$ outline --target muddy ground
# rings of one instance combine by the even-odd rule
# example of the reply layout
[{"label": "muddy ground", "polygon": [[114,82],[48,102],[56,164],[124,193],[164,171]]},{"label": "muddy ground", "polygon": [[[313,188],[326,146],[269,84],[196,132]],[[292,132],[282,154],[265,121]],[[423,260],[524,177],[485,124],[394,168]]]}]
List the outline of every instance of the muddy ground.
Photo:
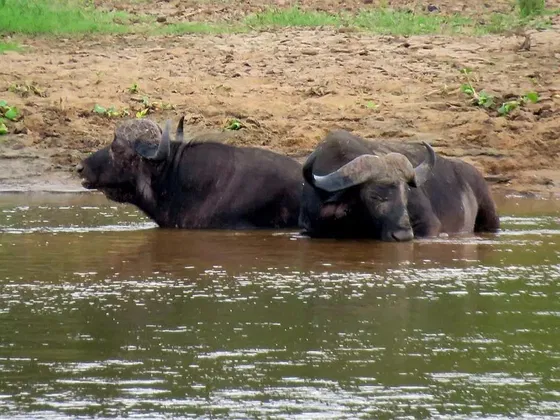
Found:
[{"label": "muddy ground", "polygon": [[[306,156],[330,129],[345,128],[367,137],[386,137],[397,141],[428,140],[441,154],[463,158],[482,170],[495,189],[534,193],[549,197],[560,197],[560,19],[556,18],[551,29],[528,32],[530,48],[520,48],[526,38],[517,34],[479,37],[417,36],[412,37],[378,36],[343,29],[280,30],[231,35],[192,35],[161,37],[122,36],[69,39],[24,39],[28,51],[0,55],[0,98],[22,109],[24,118],[15,125],[16,133],[0,137],[0,189],[80,189],[72,168],[84,156],[109,142],[118,119],[104,117],[92,112],[94,105],[141,110],[143,96],[165,107],[147,116],[159,122],[186,114],[192,132],[223,131],[224,141],[241,145],[256,145],[299,157]],[[116,2],[98,1],[101,6],[166,17],[167,21],[228,19],[264,9],[265,1],[234,2],[207,1]],[[532,91],[538,91],[541,100],[512,112],[507,118],[473,105],[459,88],[464,81],[461,68],[471,67],[474,86],[505,100]],[[437,3],[440,14],[459,11],[485,19],[489,11],[509,11],[512,3],[496,1],[489,4],[477,0],[468,2],[444,1]],[[355,9],[375,6],[355,1],[314,0],[301,2],[303,7],[321,10]],[[401,1],[388,3],[415,11],[426,7],[426,3]],[[244,124],[240,131],[223,130],[232,117]],[[140,92],[128,91],[136,83]]]}]

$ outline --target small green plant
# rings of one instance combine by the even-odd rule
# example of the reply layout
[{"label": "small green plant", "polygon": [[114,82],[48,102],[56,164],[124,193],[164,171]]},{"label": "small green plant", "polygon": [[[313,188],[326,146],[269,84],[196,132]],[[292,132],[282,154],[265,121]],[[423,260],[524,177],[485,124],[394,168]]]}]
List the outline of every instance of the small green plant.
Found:
[{"label": "small green plant", "polygon": [[225,128],[229,130],[239,130],[244,127],[243,126],[241,122],[239,120],[235,119],[231,119],[226,123],[226,127]]},{"label": "small green plant", "polygon": [[462,84],[460,88],[463,93],[471,97],[472,97],[473,103],[478,106],[481,106],[488,109],[494,107],[494,97],[486,92],[484,91],[477,92],[473,85],[472,79],[470,75],[473,71],[469,68],[465,68],[460,71],[466,77],[466,83]]},{"label": "small green plant", "polygon": [[537,92],[529,92],[523,96],[525,102],[529,102],[536,103],[540,100],[539,96]]},{"label": "small green plant", "polygon": [[537,103],[539,100],[539,96],[537,92],[528,92],[528,93],[519,98],[515,100],[511,100],[503,103],[497,110],[500,115],[505,116],[509,115],[512,111],[524,105],[529,102],[533,103]]},{"label": "small green plant", "polygon": [[14,121],[18,120],[20,116],[20,113],[16,106],[9,106],[7,102],[3,100],[1,101],[0,102],[0,116],[9,120]]},{"label": "small green plant", "polygon": [[133,99],[141,103],[141,108],[139,109],[136,108],[136,118],[144,118],[147,114],[164,110],[168,110],[176,108],[171,104],[162,102],[152,101],[146,96],[142,96],[141,100]]},{"label": "small green plant", "polygon": [[136,118],[144,118],[147,114],[149,110],[148,108],[143,108],[143,109],[137,112],[136,113]]},{"label": "small green plant", "polygon": [[366,108],[373,110],[377,109],[379,106],[379,105],[372,101],[367,101],[365,107],[366,105]]},{"label": "small green plant", "polygon": [[124,117],[129,115],[129,111],[126,109],[119,110],[112,106],[108,108],[103,107],[97,104],[96,103],[93,109],[93,112],[99,115],[102,115],[111,118],[120,117]]},{"label": "small green plant", "polygon": [[494,97],[486,92],[484,91],[477,92],[470,82],[465,84],[461,85],[461,91],[467,95],[473,98],[473,103],[478,106],[481,106],[485,108],[489,108],[493,107],[494,103]]},{"label": "small green plant", "polygon": [[11,106],[4,100],[0,100],[0,135],[6,135],[9,131],[6,125],[7,120],[12,121],[16,121],[21,118],[21,114],[17,107]]},{"label": "small green plant", "polygon": [[508,101],[503,103],[498,109],[498,113],[503,116],[508,115],[512,111],[519,107],[520,103],[516,100],[511,100],[513,101]]},{"label": "small green plant", "polygon": [[8,107],[7,110],[4,111],[4,117],[12,121],[16,121],[18,118],[20,114],[19,115],[19,110],[14,106],[10,106],[12,107]]},{"label": "small green plant", "polygon": [[40,97],[46,97],[48,96],[47,92],[43,89],[39,88],[36,83],[12,83],[7,90],[18,95],[24,98],[29,96],[33,94]]},{"label": "small green plant", "polygon": [[494,97],[484,91],[480,91],[478,94],[477,104],[485,108],[491,108],[494,104]]},{"label": "small green plant", "polygon": [[135,83],[128,88],[128,92],[131,94],[135,94],[138,93],[139,89],[138,85],[139,84]]}]

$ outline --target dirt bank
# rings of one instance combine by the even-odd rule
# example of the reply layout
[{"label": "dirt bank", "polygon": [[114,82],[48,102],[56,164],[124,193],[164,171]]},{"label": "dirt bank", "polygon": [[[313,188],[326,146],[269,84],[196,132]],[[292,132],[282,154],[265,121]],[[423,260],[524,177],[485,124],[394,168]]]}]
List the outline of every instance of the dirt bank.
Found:
[{"label": "dirt bank", "polygon": [[[518,49],[525,38],[514,35],[475,38],[435,36],[401,37],[372,35],[342,30],[287,30],[231,35],[192,35],[158,38],[136,36],[98,37],[93,39],[27,40],[29,52],[10,52],[0,56],[0,98],[20,108],[25,118],[16,125],[18,133],[0,137],[0,188],[55,186],[80,187],[70,170],[85,155],[110,141],[117,119],[101,116],[91,111],[96,104],[135,111],[143,108],[143,98],[164,108],[149,116],[159,122],[185,114],[192,130],[222,130],[231,118],[239,119],[244,128],[228,134],[226,141],[242,145],[256,145],[296,156],[305,156],[329,129],[346,128],[368,137],[385,137],[400,140],[427,140],[443,155],[460,157],[477,165],[496,188],[560,196],[560,20],[551,30],[530,32],[531,47],[527,51]],[[472,105],[459,89],[464,80],[461,68],[472,68],[473,84],[503,101],[536,90],[541,100],[516,110],[508,118]],[[165,13],[177,19],[192,19],[186,8],[190,2],[152,4],[152,14]],[[244,12],[260,7],[258,2],[246,2]],[[469,11],[481,10],[477,2],[469,5]],[[165,8],[173,6],[182,13],[174,14]],[[353,1],[344,7],[358,7]],[[136,83],[140,91],[129,90]],[[329,3],[315,1],[315,6]],[[210,8],[219,6],[204,2]]]}]

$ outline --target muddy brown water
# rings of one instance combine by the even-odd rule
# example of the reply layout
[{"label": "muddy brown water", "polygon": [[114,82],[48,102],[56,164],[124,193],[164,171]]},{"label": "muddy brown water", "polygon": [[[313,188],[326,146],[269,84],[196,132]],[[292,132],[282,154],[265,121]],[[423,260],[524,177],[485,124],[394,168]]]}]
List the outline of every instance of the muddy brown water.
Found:
[{"label": "muddy brown water", "polygon": [[1,418],[162,417],[297,418],[560,418],[560,202],[512,197],[498,199],[504,229],[499,234],[431,239],[398,244],[363,241],[309,240],[295,230],[249,232],[160,230],[133,207],[111,203],[98,194],[4,194],[0,196],[0,410]]}]

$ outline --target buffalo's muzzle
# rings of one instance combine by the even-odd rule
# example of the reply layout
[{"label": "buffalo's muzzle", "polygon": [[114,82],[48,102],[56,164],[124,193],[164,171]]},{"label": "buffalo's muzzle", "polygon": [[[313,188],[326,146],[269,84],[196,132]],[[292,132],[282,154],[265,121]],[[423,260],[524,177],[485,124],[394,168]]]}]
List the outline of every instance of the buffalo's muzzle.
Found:
[{"label": "buffalo's muzzle", "polygon": [[394,240],[400,242],[409,241],[413,239],[414,238],[414,234],[412,229],[407,229],[409,230],[401,230],[393,232],[392,233],[391,235]]},{"label": "buffalo's muzzle", "polygon": [[83,171],[84,167],[81,162],[76,165],[76,170],[79,174],[80,173]]}]

